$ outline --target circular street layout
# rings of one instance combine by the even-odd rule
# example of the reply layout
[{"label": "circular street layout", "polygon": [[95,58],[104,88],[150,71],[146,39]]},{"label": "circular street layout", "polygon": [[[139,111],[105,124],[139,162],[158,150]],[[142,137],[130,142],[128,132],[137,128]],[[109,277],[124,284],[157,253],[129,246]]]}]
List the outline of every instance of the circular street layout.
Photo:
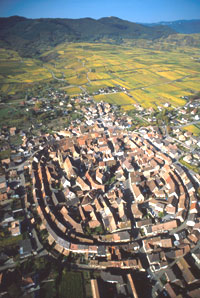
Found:
[{"label": "circular street layout", "polygon": [[[30,171],[33,185],[33,198],[40,220],[40,229],[48,232],[48,243],[50,250],[68,256],[72,253],[77,254],[82,254],[88,265],[94,268],[118,267],[124,269],[131,268],[139,270],[145,270],[145,261],[154,273],[155,272],[167,267],[176,260],[183,257],[198,240],[196,234],[197,198],[195,185],[188,171],[173,160],[172,154],[177,148],[166,147],[165,153],[161,151],[159,146],[162,142],[162,137],[156,128],[150,127],[144,128],[138,132],[134,132],[112,126],[107,126],[102,120],[98,120],[91,126],[81,125],[70,130],[62,132],[50,143],[36,153],[31,165]],[[96,106],[101,107],[102,103]]]}]

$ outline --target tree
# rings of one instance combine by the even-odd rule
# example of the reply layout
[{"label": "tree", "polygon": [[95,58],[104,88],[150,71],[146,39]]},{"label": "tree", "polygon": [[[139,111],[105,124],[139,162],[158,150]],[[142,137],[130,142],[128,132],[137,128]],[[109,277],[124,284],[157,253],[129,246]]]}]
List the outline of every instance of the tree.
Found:
[{"label": "tree", "polygon": [[10,297],[16,298],[20,297],[18,298],[22,297],[22,292],[19,284],[15,283],[13,283],[13,284],[9,286],[7,290],[9,294]]}]

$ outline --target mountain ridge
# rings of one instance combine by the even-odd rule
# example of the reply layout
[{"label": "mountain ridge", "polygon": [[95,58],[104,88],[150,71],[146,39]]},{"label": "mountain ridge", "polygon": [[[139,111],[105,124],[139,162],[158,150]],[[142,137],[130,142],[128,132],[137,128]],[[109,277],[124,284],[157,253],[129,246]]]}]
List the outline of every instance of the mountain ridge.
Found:
[{"label": "mountain ridge", "polygon": [[162,37],[166,37],[176,32],[174,30],[162,25],[153,27],[135,23],[115,17],[107,17],[96,20],[91,18],[72,19],[54,18],[48,18],[32,19],[16,16],[5,18],[0,18],[0,46],[5,48],[17,50],[22,56],[32,57],[36,55],[39,55],[45,51],[63,42],[78,42],[82,41],[89,42],[96,42],[105,39],[111,40],[115,43],[119,44],[125,39],[136,39],[140,38],[153,40]]}]

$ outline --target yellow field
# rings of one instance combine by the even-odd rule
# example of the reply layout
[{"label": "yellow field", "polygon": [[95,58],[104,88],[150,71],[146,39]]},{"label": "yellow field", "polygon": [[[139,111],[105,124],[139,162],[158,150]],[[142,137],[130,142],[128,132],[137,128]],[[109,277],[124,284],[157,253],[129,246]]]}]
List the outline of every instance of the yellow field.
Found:
[{"label": "yellow field", "polygon": [[[98,95],[94,96],[94,99],[97,101],[105,101],[113,104],[124,105],[129,105],[130,107],[130,104],[135,104],[135,101],[132,99],[127,95],[122,92],[121,93],[117,93]],[[123,104],[122,103],[123,101]]]},{"label": "yellow field", "polygon": [[[179,97],[190,95],[200,90],[200,64],[195,61],[192,56],[199,57],[200,51],[198,48],[183,47],[176,46],[174,49],[170,46],[175,42],[167,39],[159,42],[142,40],[135,42],[129,40],[125,45],[117,45],[102,43],[68,43],[62,44],[40,56],[49,58],[42,61],[38,59],[22,58],[14,51],[7,51],[0,49],[0,78],[1,80],[0,91],[7,92],[13,92],[19,87],[20,83],[32,83],[45,80],[52,80],[52,74],[48,69],[52,70],[56,78],[63,78],[63,72],[66,81],[71,87],[66,89],[69,95],[75,95],[81,93],[80,85],[91,93],[97,91],[99,88],[111,86],[120,86],[126,88],[134,98],[136,102],[145,107],[153,106],[155,108],[159,105],[169,102],[174,106],[184,105],[185,101]],[[135,102],[130,97],[120,92],[119,94],[99,96],[105,100],[122,105],[130,105]],[[168,45],[168,50],[162,50],[162,46],[165,49]],[[128,106],[123,107],[128,110]],[[197,34],[196,39],[199,38]]]},{"label": "yellow field", "polygon": [[181,75],[180,73],[169,71],[163,71],[161,72],[162,71],[156,73],[159,74],[159,75],[164,77],[170,80],[175,80],[180,78],[184,75]]},{"label": "yellow field", "polygon": [[124,111],[128,111],[134,109],[134,106],[132,105],[123,105],[122,108]]},{"label": "yellow field", "polygon": [[[144,108],[148,108],[152,106],[155,108],[157,108],[157,104],[156,102],[157,98],[154,96],[153,96],[150,94],[145,93],[145,91],[141,90],[134,90],[136,91],[131,91],[130,93],[136,101],[137,103],[141,104]],[[161,104],[160,100],[159,103],[160,104]]]},{"label": "yellow field", "polygon": [[200,128],[196,127],[198,126],[192,125],[188,125],[190,126],[185,126],[184,129],[185,130],[190,132],[197,136],[200,135]]},{"label": "yellow field", "polygon": [[185,82],[184,81],[184,86],[187,88],[191,88],[196,91],[199,91],[200,87],[200,80],[195,81],[189,80]]},{"label": "yellow field", "polygon": [[69,88],[65,87],[66,88],[61,88],[63,89],[68,93],[66,94],[73,95],[77,95],[81,93],[81,89],[77,87],[73,87]]},{"label": "yellow field", "polygon": [[176,97],[170,94],[164,93],[158,93],[158,96],[160,96],[160,98],[165,100],[173,105],[178,106],[176,107],[184,105],[187,102],[184,99]]},{"label": "yellow field", "polygon": [[87,83],[88,81],[86,77],[86,75],[82,75],[79,77],[74,77],[67,79],[67,82],[72,85],[78,85],[76,86],[82,85]]},{"label": "yellow field", "polygon": [[112,78],[111,82],[112,82],[114,86],[120,86],[125,88],[130,89],[130,84],[128,84],[128,82],[120,80],[118,77],[117,79],[113,80]]}]

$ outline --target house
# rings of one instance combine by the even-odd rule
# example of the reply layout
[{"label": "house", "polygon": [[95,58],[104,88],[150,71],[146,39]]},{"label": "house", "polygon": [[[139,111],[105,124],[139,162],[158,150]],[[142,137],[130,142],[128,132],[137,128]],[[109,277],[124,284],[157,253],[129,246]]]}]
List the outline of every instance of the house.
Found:
[{"label": "house", "polygon": [[60,212],[63,216],[63,217],[67,224],[68,223],[71,227],[71,228],[76,229],[74,230],[78,233],[83,233],[82,227],[81,224],[77,223],[68,213],[68,211],[66,207],[64,206],[63,206],[60,211]]},{"label": "house", "polygon": [[71,177],[76,177],[76,173],[73,168],[72,164],[69,158],[70,157],[67,157],[64,162],[63,165],[65,171],[67,175],[68,179],[71,179]]},{"label": "house", "polygon": [[197,264],[200,265],[200,248],[197,248],[192,254],[192,256]]},{"label": "house", "polygon": [[193,233],[192,232],[189,236],[188,234],[188,239],[193,243],[197,244],[198,240],[199,240],[197,236]]},{"label": "house", "polygon": [[161,262],[160,255],[159,253],[150,253],[152,254],[147,254],[147,258],[150,265],[158,263],[156,264],[159,264]]},{"label": "house", "polygon": [[198,208],[199,210],[197,202],[192,202],[190,205],[190,209],[189,210],[190,214],[197,214],[198,212]]},{"label": "house", "polygon": [[107,254],[107,250],[106,246],[102,245],[98,245],[97,250],[97,252],[96,252],[98,256],[105,257]]},{"label": "house", "polygon": [[23,290],[28,290],[33,287],[35,287],[35,283],[32,278],[33,277],[29,276],[27,277],[22,277],[22,286],[21,286]]},{"label": "house", "polygon": [[165,209],[165,212],[169,214],[175,215],[176,211],[176,207],[167,205]]},{"label": "house", "polygon": [[144,197],[140,190],[140,188],[135,184],[131,184],[131,187],[130,188],[134,196],[135,201],[138,202],[142,202],[144,201]]},{"label": "house", "polygon": [[128,171],[129,172],[134,172],[134,168],[131,163],[128,159],[125,159],[123,163],[122,162],[122,167]]},{"label": "house", "polygon": [[87,172],[85,175],[85,176],[88,180],[91,185],[92,189],[101,189],[104,193],[105,186],[104,185],[100,185],[94,182],[88,171]]},{"label": "house", "polygon": [[185,259],[186,258],[180,258],[176,263],[176,264],[179,268],[181,272],[184,279],[188,285],[189,285],[196,282],[197,280],[192,273],[190,269],[190,266]]},{"label": "house", "polygon": [[14,221],[13,212],[11,210],[7,210],[9,211],[5,212],[2,223],[4,227],[5,226],[8,226],[8,224]]},{"label": "house", "polygon": [[175,220],[171,220],[173,221],[164,222],[166,223],[161,223],[150,226],[149,225],[149,229],[144,227],[144,231],[145,229],[147,234],[152,234],[152,233],[154,234],[159,233],[166,232],[170,230],[174,230],[172,229],[177,228],[177,221]]},{"label": "house", "polygon": [[175,274],[172,268],[170,268],[165,271],[165,276],[168,282],[169,282],[173,283],[174,281],[174,283],[178,281],[179,281],[179,279]]},{"label": "house", "polygon": [[150,180],[152,181],[149,181],[149,183],[147,183],[149,188],[152,193],[156,193],[154,192],[158,191],[158,188],[154,180]]},{"label": "house", "polygon": [[14,220],[16,221],[11,222],[11,226],[9,227],[10,233],[11,231],[12,236],[17,236],[21,234],[20,229],[20,224],[19,220]]},{"label": "house", "polygon": [[5,175],[1,175],[0,178],[0,193],[5,193],[7,190],[7,184]]},{"label": "house", "polygon": [[194,213],[190,214],[188,215],[190,216],[188,216],[186,224],[189,226],[193,227],[195,225],[196,219],[196,214]]},{"label": "house", "polygon": [[92,295],[93,298],[100,298],[99,290],[98,283],[96,279],[91,279],[91,283]]},{"label": "house", "polygon": [[136,227],[139,228],[143,228],[141,227],[152,225],[152,219],[143,219],[145,220],[136,221]]},{"label": "house", "polygon": [[137,219],[141,219],[143,217],[143,213],[139,210],[138,205],[137,203],[133,203],[131,206],[131,210],[134,218]]},{"label": "house", "polygon": [[103,184],[103,177],[104,175],[100,172],[100,168],[99,167],[96,171],[96,181],[97,181],[101,184]]},{"label": "house", "polygon": [[166,283],[164,287],[170,298],[176,298],[177,296],[169,282],[167,283]]},{"label": "house", "polygon": [[195,298],[200,297],[200,288],[196,288],[198,289],[191,290],[187,292],[187,296],[193,298]]},{"label": "house", "polygon": [[117,230],[117,228],[114,217],[113,216],[113,215],[110,210],[109,207],[103,207],[105,208],[101,211],[100,212],[105,229],[106,229],[110,232],[112,233],[113,232]]},{"label": "house", "polygon": [[14,136],[16,132],[16,127],[12,127],[11,129],[10,127],[10,136]]},{"label": "house", "polygon": [[84,182],[82,178],[79,176],[78,176],[76,180],[76,185],[80,187],[81,189],[81,190],[85,191],[89,191],[90,190],[90,186]]},{"label": "house", "polygon": [[101,278],[106,282],[113,283],[121,284],[125,284],[123,280],[123,277],[120,275],[116,275],[109,273],[111,272],[101,271],[100,276],[101,274]]}]

